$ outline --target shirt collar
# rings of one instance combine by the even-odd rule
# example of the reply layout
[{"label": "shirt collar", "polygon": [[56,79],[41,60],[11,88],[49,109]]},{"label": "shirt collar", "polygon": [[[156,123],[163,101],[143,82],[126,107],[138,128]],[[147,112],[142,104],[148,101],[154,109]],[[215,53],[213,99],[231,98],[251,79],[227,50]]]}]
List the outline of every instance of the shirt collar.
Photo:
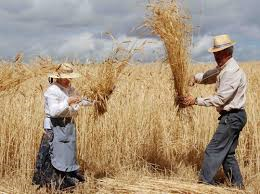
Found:
[{"label": "shirt collar", "polygon": [[221,67],[217,66],[217,69],[220,71],[228,69],[239,69],[239,67],[236,62],[234,58],[232,57],[222,66]]}]

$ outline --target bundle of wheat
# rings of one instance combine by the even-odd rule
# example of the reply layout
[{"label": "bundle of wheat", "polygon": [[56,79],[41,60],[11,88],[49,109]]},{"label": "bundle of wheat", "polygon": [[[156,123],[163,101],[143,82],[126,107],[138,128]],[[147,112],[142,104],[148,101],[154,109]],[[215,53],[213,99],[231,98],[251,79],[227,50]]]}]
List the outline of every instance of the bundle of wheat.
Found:
[{"label": "bundle of wheat", "polygon": [[7,91],[9,95],[16,92],[22,84],[23,83],[28,80],[32,78],[39,77],[41,77],[50,73],[51,72],[55,71],[59,66],[60,65],[54,65],[51,60],[42,58],[40,58],[33,64],[35,65],[29,65],[22,63],[21,59],[21,55],[17,55],[14,63],[10,62],[4,62],[1,64],[0,77],[0,92],[2,95],[2,92]]},{"label": "bundle of wheat", "polygon": [[189,51],[191,39],[191,27],[189,23],[190,19],[182,8],[180,3],[175,0],[158,0],[150,3],[147,8],[149,12],[147,18],[145,22],[145,26],[151,29],[152,33],[160,37],[164,43],[169,62],[173,76],[174,82],[174,87],[176,92],[176,96],[182,96],[187,95],[188,91],[188,73],[189,55]]},{"label": "bundle of wheat", "polygon": [[115,88],[116,83],[120,74],[126,66],[128,63],[129,59],[121,60],[120,61],[112,58],[110,58],[101,63],[102,64],[97,64],[97,71],[96,75],[89,76],[88,72],[82,73],[85,80],[78,80],[82,83],[87,83],[85,84],[77,84],[78,88],[82,95],[86,96],[92,100],[94,100],[98,103],[95,103],[96,116],[104,114],[107,110],[107,101],[113,92]]},{"label": "bundle of wheat", "polygon": [[[147,42],[143,42],[137,49],[135,44],[131,45],[132,41],[118,42],[112,35],[108,33],[108,34],[112,39],[115,46],[110,57],[105,60],[100,64],[96,64],[97,70],[94,75],[90,75],[88,71],[82,72],[81,68],[81,74],[83,75],[83,79],[79,80],[77,89],[78,88],[82,95],[86,96],[92,100],[96,100],[95,107],[95,118],[104,114],[107,110],[107,101],[110,97],[114,90],[118,79],[120,75],[129,62],[132,57],[135,53],[140,51]],[[85,84],[79,84],[83,82]]]}]

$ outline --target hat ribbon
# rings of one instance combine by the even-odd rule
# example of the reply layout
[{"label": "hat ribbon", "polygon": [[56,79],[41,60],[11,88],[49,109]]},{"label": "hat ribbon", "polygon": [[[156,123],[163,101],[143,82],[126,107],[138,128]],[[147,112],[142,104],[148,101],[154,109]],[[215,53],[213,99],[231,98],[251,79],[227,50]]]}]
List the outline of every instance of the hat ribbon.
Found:
[{"label": "hat ribbon", "polygon": [[214,48],[221,48],[226,46],[230,46],[232,44],[230,43],[225,43],[227,44],[218,45],[214,45]]}]

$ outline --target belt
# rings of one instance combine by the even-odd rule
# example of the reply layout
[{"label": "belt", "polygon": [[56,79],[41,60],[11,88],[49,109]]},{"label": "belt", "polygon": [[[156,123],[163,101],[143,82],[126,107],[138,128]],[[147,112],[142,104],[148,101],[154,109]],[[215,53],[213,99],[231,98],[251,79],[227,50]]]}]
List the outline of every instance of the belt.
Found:
[{"label": "belt", "polygon": [[57,118],[51,117],[51,119],[50,117],[51,121],[60,122],[66,125],[69,123],[74,122],[74,119],[71,117],[55,117]]},{"label": "belt", "polygon": [[241,111],[244,111],[244,109],[232,109],[228,111],[224,110],[223,109],[220,113],[221,116],[223,116],[230,113],[237,113]]}]

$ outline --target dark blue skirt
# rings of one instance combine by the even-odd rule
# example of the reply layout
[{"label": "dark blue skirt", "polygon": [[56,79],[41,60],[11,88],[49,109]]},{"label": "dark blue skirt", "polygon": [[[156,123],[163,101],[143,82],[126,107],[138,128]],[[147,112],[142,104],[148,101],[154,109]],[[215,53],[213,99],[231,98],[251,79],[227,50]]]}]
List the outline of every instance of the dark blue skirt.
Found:
[{"label": "dark blue skirt", "polygon": [[50,150],[50,144],[53,140],[53,133],[51,130],[45,132],[42,137],[40,146],[36,161],[34,174],[33,175],[32,182],[34,185],[38,185],[41,187],[45,186],[50,188],[61,189],[61,190],[75,187],[77,182],[83,182],[85,181],[83,176],[78,172],[80,171],[68,172],[63,172],[56,169],[55,169],[51,163]]}]

